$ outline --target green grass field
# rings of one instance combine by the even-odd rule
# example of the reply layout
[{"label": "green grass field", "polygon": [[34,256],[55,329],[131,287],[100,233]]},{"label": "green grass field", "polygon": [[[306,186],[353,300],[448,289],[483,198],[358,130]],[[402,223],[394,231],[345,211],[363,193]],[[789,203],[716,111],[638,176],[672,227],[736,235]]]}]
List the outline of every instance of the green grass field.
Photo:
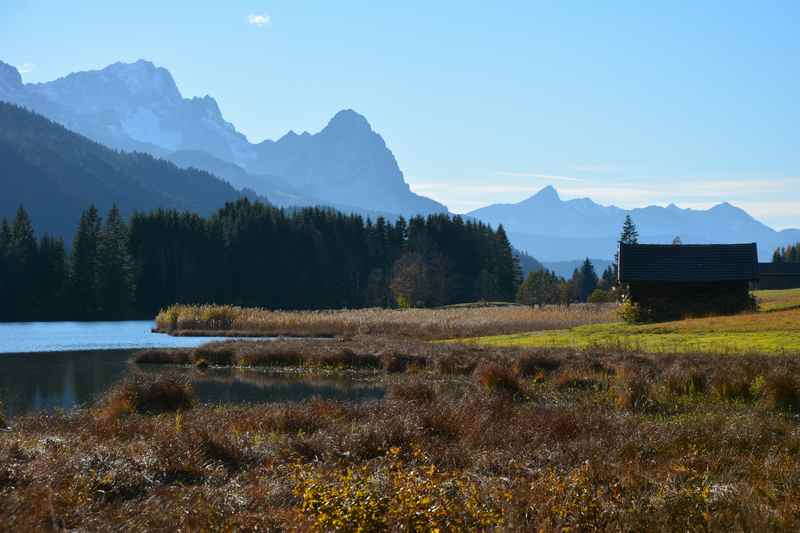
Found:
[{"label": "green grass field", "polygon": [[572,348],[611,347],[656,353],[662,352],[679,353],[696,352],[719,353],[767,353],[771,354],[800,353],[800,289],[776,291],[759,291],[755,293],[760,305],[760,312],[732,316],[691,319],[657,324],[633,325],[618,322],[581,326],[569,329],[465,339],[464,342],[493,346],[522,346],[529,347]]}]

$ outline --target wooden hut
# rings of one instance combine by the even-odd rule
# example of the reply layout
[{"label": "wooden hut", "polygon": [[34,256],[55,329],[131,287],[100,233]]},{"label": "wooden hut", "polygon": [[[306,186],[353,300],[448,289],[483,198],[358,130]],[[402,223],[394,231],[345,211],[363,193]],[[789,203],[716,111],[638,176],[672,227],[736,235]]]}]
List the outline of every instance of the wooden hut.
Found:
[{"label": "wooden hut", "polygon": [[732,314],[755,307],[754,301],[749,292],[750,284],[758,279],[759,273],[756,243],[744,244],[682,245],[619,244],[619,280],[626,288],[629,301],[634,304],[638,316],[633,319],[644,321],[679,319],[688,316],[701,316],[717,314]]},{"label": "wooden hut", "polygon": [[757,285],[759,289],[765,290],[772,289],[785,289],[800,288],[800,263],[759,263],[759,280]]}]

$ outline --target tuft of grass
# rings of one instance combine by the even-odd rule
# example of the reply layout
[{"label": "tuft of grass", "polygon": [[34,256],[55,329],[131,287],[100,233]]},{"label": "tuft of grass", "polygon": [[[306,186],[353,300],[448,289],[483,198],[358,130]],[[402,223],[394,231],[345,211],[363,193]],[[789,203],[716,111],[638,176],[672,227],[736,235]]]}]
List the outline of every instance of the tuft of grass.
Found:
[{"label": "tuft of grass", "polygon": [[199,366],[202,362],[207,366],[234,366],[237,361],[237,357],[235,351],[231,348],[215,346],[215,347],[202,346],[195,349],[192,353],[191,357],[194,364]]},{"label": "tuft of grass", "polygon": [[425,367],[428,365],[428,360],[423,357],[406,355],[390,352],[384,353],[380,356],[383,369],[389,373],[400,373],[405,372],[411,368],[417,369]]},{"label": "tuft of grass", "polygon": [[102,411],[103,418],[110,419],[117,419],[132,414],[139,414],[150,415],[191,409],[194,403],[194,399],[191,387],[186,381],[173,377],[146,378],[139,376],[119,384],[107,394]]},{"label": "tuft of grass", "polygon": [[237,471],[245,464],[245,453],[227,436],[213,433],[203,430],[198,432],[195,438],[198,442],[199,446],[199,450],[205,460],[208,462],[220,463],[228,469],[232,471]]},{"label": "tuft of grass", "polygon": [[192,351],[188,349],[144,349],[133,354],[133,361],[139,364],[170,364],[183,365],[192,363]]},{"label": "tuft of grass", "polygon": [[517,397],[522,396],[522,386],[517,376],[507,367],[492,363],[487,363],[479,365],[475,371],[475,376],[479,384],[485,389],[492,393]]},{"label": "tuft of grass", "polygon": [[648,411],[655,407],[656,403],[653,397],[651,384],[642,373],[635,369],[628,367],[624,367],[615,373],[613,389],[615,402],[618,407],[624,409],[641,412]]},{"label": "tuft of grass", "polygon": [[596,373],[583,370],[573,369],[566,369],[558,374],[554,380],[554,384],[558,389],[565,390],[601,390],[607,388],[607,380],[606,376]]},{"label": "tuft of grass", "polygon": [[766,375],[763,391],[764,398],[768,406],[774,409],[783,410],[793,412],[800,410],[800,385],[796,376],[786,371],[777,371]]},{"label": "tuft of grass", "polygon": [[560,367],[560,361],[554,358],[537,354],[523,354],[513,360],[513,370],[515,374],[521,377],[533,377],[544,373],[548,373],[554,371]]},{"label": "tuft of grass", "polygon": [[741,368],[722,367],[714,370],[709,383],[712,395],[718,399],[725,400],[748,400],[752,398],[752,380],[748,372]]},{"label": "tuft of grass", "polygon": [[304,360],[300,353],[296,350],[292,349],[280,349],[266,352],[256,351],[246,351],[238,356],[237,361],[239,366],[250,367],[282,367],[301,366]]},{"label": "tuft of grass", "polygon": [[400,400],[413,402],[426,403],[434,401],[436,397],[436,392],[431,386],[423,382],[418,381],[410,383],[399,383],[392,386],[390,390],[391,397]]},{"label": "tuft of grass", "polygon": [[664,381],[667,388],[672,394],[677,396],[699,394],[705,393],[708,387],[708,378],[703,370],[696,367],[677,366],[672,368],[666,373]]}]

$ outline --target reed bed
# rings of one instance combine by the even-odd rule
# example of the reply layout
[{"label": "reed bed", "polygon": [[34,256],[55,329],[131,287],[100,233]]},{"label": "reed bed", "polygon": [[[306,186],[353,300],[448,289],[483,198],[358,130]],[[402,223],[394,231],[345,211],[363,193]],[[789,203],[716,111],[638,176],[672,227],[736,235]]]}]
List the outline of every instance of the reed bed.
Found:
[{"label": "reed bed", "polygon": [[[349,403],[315,400],[300,403],[241,406],[204,406],[191,402],[190,391],[167,378],[117,388],[95,405],[70,413],[30,415],[11,420],[12,430],[0,435],[0,525],[7,530],[125,530],[148,531],[203,530],[351,530],[664,531],[797,530],[800,526],[800,430],[798,419],[800,356],[765,356],[653,355],[611,351],[583,352],[471,348],[423,343],[430,351],[411,354],[431,359],[427,367],[382,374],[391,391],[383,400]],[[470,374],[444,377],[435,362],[447,356],[479,363]],[[107,417],[107,407],[135,395],[149,406]],[[410,343],[397,352],[416,351]]]},{"label": "reed bed", "polygon": [[405,310],[375,309],[313,311],[274,311],[263,309],[208,305],[174,305],[161,311],[155,319],[157,331],[178,335],[294,336],[307,337],[323,337],[369,335],[386,335],[427,339],[441,339],[561,329],[582,325],[616,321],[616,307],[613,303],[592,305],[548,306],[541,308],[518,306],[472,308],[412,309]]}]

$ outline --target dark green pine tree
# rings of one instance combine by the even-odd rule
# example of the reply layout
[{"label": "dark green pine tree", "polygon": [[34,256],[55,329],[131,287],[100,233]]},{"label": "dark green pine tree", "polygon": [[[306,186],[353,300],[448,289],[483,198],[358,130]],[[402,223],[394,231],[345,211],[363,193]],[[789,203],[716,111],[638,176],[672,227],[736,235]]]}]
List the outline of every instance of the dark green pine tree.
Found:
[{"label": "dark green pine tree", "polygon": [[594,267],[589,258],[586,258],[580,269],[578,283],[578,294],[580,301],[585,302],[592,293],[598,286],[598,277],[595,271]]},{"label": "dark green pine tree", "polygon": [[108,213],[105,223],[99,233],[97,239],[96,280],[98,310],[103,319],[117,320],[129,317],[133,308],[134,288],[133,264],[129,250],[129,233],[128,228],[115,204]]},{"label": "dark green pine tree", "polygon": [[624,244],[638,244],[639,234],[637,228],[630,215],[626,215],[626,216],[621,233],[620,242]]},{"label": "dark green pine tree", "polygon": [[67,294],[69,275],[66,252],[63,240],[44,235],[39,242],[36,264],[37,294],[38,307],[36,311],[36,318],[43,320],[61,320],[69,318],[67,304]]},{"label": "dark green pine tree", "polygon": [[[626,215],[623,225],[619,240],[619,244],[638,244],[639,235],[638,230],[630,215]],[[619,264],[619,250],[615,254],[613,265],[613,276],[615,281],[615,285],[618,284]]]},{"label": "dark green pine tree", "polygon": [[614,277],[614,270],[613,265],[609,265],[603,272],[601,277],[601,281],[599,287],[605,290],[609,290],[614,287],[616,283],[616,279]]},{"label": "dark green pine tree", "polygon": [[496,268],[495,277],[498,296],[505,301],[513,301],[518,288],[522,282],[522,271],[519,263],[519,259],[513,252],[512,247],[502,224],[500,224],[496,232],[496,241],[498,245],[496,257]]},{"label": "dark green pine tree", "polygon": [[19,320],[33,320],[37,304],[35,296],[37,289],[37,283],[35,272],[37,253],[37,243],[33,227],[27,213],[21,205],[17,211],[10,233],[11,238],[8,249],[8,255],[9,277],[12,283],[10,299],[11,305]]},{"label": "dark green pine tree", "polygon": [[73,243],[71,266],[71,281],[72,315],[79,320],[88,320],[98,317],[97,295],[98,291],[97,278],[97,268],[98,240],[101,227],[101,223],[98,212],[95,206],[91,206],[81,214],[80,222]]},{"label": "dark green pine tree", "polygon": [[12,295],[11,290],[13,283],[11,277],[9,252],[11,241],[11,229],[7,220],[4,217],[0,223],[0,321],[8,321],[13,319],[15,311],[12,306]]}]

